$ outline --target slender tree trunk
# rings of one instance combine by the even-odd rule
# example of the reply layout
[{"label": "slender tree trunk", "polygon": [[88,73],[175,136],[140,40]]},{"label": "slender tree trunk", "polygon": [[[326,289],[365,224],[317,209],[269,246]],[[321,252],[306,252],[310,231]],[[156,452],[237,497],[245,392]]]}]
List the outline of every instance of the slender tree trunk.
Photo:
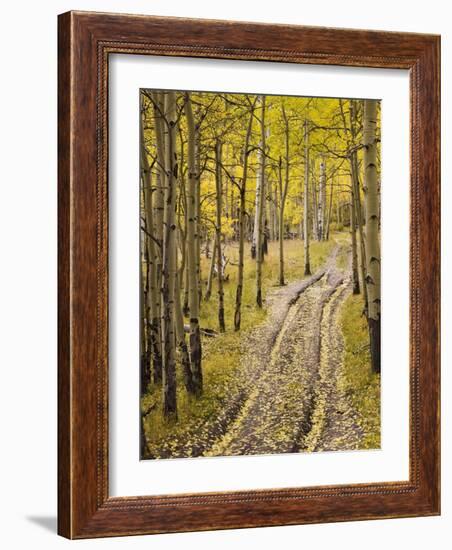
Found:
[{"label": "slender tree trunk", "polygon": [[[366,273],[366,259],[365,238],[363,228],[363,218],[360,187],[358,162],[357,155],[357,151],[353,150],[349,156],[350,167],[352,176],[352,182],[355,200],[355,208],[357,225],[360,243],[360,261],[361,283],[361,288],[364,300],[364,308],[367,317],[368,303]],[[348,148],[356,147],[356,108],[354,100],[350,100],[349,113],[351,136],[351,141]]]},{"label": "slender tree trunk", "polygon": [[155,210],[155,225],[156,239],[162,246],[163,236],[163,231],[164,205],[166,177],[165,168],[165,159],[164,136],[166,123],[164,117],[164,100],[163,93],[159,92],[153,92],[151,96],[153,101],[154,117],[157,155],[157,169],[158,179],[155,194],[154,208]]},{"label": "slender tree trunk", "polygon": [[201,261],[201,181],[201,170],[200,131],[199,127],[195,125],[195,152],[196,174],[195,201],[195,241],[196,263],[196,276],[198,287],[198,304],[200,304],[202,299],[202,284]]},{"label": "slender tree trunk", "polygon": [[266,216],[266,212],[265,203],[267,202],[264,198],[263,220],[262,242],[262,262],[264,261],[265,255],[268,255],[268,248],[269,232],[268,221]]},{"label": "slender tree trunk", "polygon": [[175,214],[177,173],[178,169],[175,150],[176,136],[176,102],[175,93],[171,91],[165,93],[165,116],[166,120],[165,137],[165,166],[166,178],[163,244],[163,262],[161,296],[163,347],[163,413],[165,417],[177,417],[176,377],[174,319],[174,295],[176,270],[174,249],[176,244],[176,231]]},{"label": "slender tree trunk", "polygon": [[174,291],[175,309],[174,313],[176,340],[179,352],[182,369],[184,384],[187,392],[191,394],[194,393],[194,386],[192,373],[190,363],[190,356],[185,336],[184,323],[184,319],[180,299],[180,292],[179,273],[177,269],[177,248],[174,246],[176,269],[174,281]]},{"label": "slender tree trunk", "polygon": [[209,272],[205,297],[204,296],[205,301],[209,301],[211,296],[215,266],[216,262],[216,252],[217,254],[216,237],[215,239],[214,246],[212,251]]},{"label": "slender tree trunk", "polygon": [[379,373],[381,369],[380,346],[381,323],[380,270],[380,249],[378,229],[379,202],[377,172],[377,151],[376,140],[377,100],[364,100],[364,111],[363,134],[365,180],[366,222],[366,237],[367,273],[366,278],[368,294],[368,320],[372,368],[374,372]]},{"label": "slender tree trunk", "polygon": [[189,317],[189,278],[187,264],[187,229],[188,225],[187,202],[186,184],[183,169],[185,163],[184,144],[181,132],[179,127],[180,140],[179,177],[179,202],[177,210],[178,212],[178,237],[177,239],[181,253],[181,258],[180,267],[178,268],[179,290],[183,287],[183,301],[182,312],[184,317]]},{"label": "slender tree trunk", "polygon": [[190,313],[189,300],[189,291],[190,287],[189,278],[189,271],[188,267],[185,262],[184,269],[180,271],[183,275],[184,286],[183,287],[184,290],[183,295],[183,304],[182,311],[184,317],[188,317]]},{"label": "slender tree trunk", "polygon": [[279,240],[279,226],[278,205],[278,194],[275,186],[275,188],[273,192],[272,209],[273,215],[273,239],[274,241]]},{"label": "slender tree trunk", "polygon": [[[282,160],[280,156],[279,161],[279,179],[280,201],[279,233],[280,236],[279,241],[279,286],[285,286],[284,271],[284,204],[285,200],[283,198],[282,168]],[[287,165],[286,168],[287,171]]]},{"label": "slender tree trunk", "polygon": [[151,234],[144,237],[147,244],[147,256],[149,264],[149,286],[147,294],[147,317],[148,321],[147,328],[147,348],[152,360],[152,378],[154,383],[160,383],[162,378],[162,366],[160,334],[160,318],[159,295],[160,291],[157,285],[157,255],[155,242],[151,236],[153,232],[152,207],[152,194],[150,178],[146,176],[144,181],[146,181],[144,195],[145,195],[146,223],[147,231]]},{"label": "slender tree trunk", "polygon": [[[245,167],[244,170],[244,174],[240,191],[239,223],[239,249],[238,268],[234,319],[234,330],[239,331],[241,327],[241,309],[243,289],[244,259],[244,233],[245,229],[244,225],[246,204],[245,205],[246,189],[246,184]],[[248,154],[246,151],[245,153],[246,157]]]},{"label": "slender tree trunk", "polygon": [[360,244],[360,259],[361,285],[365,306],[366,316],[367,314],[368,302],[366,276],[366,250],[365,237],[363,227],[363,218],[360,194],[360,184],[359,180],[356,153],[354,153],[351,158],[352,170],[352,182],[355,202],[356,224],[357,226]]},{"label": "slender tree trunk", "polygon": [[279,203],[279,199],[277,190],[275,190],[274,198],[274,202],[275,208],[274,206],[275,216],[275,239],[281,239],[279,230],[280,228],[279,209],[280,207]]},{"label": "slender tree trunk", "polygon": [[330,188],[330,192],[329,203],[327,219],[326,223],[325,236],[325,240],[329,241],[331,217],[332,217],[333,197],[334,183],[335,182],[331,181]]},{"label": "slender tree trunk", "polygon": [[140,150],[145,214],[146,227],[148,234],[144,237],[147,249],[149,276],[148,278],[149,284],[147,295],[147,315],[148,323],[147,328],[148,342],[147,346],[149,354],[152,359],[152,377],[154,383],[160,383],[162,378],[161,330],[160,329],[160,293],[158,277],[158,270],[160,266],[160,256],[158,248],[158,241],[155,237],[156,231],[155,232],[153,194],[151,172],[144,141],[143,120],[141,126],[141,146]]},{"label": "slender tree trunk", "polygon": [[[319,208],[317,196],[317,189],[316,180],[313,178],[311,186],[312,190],[312,228],[313,238],[318,241],[320,240],[319,223]],[[315,172],[315,163],[313,158],[311,163],[312,167],[311,171],[314,176]]]},{"label": "slender tree trunk", "polygon": [[[258,205],[260,196],[262,191],[262,183],[260,179],[259,173],[258,173],[256,181],[255,201],[254,210],[254,219],[252,239],[251,247],[250,251],[252,259],[257,259],[257,244],[259,237],[259,219],[260,214]],[[257,153],[258,159],[258,164],[260,161],[260,153],[259,149]]]},{"label": "slender tree trunk", "polygon": [[[236,240],[236,234],[234,230],[235,224],[234,220],[236,219],[235,204],[235,185],[231,182],[230,188],[230,192],[229,197],[227,196],[225,197],[230,203],[229,209],[231,221],[231,226],[233,230],[232,240]],[[235,168],[233,165],[231,168],[231,176],[235,182],[236,181],[235,174]],[[234,149],[232,148],[232,154],[234,154]]]},{"label": "slender tree trunk", "polygon": [[308,122],[306,118],[304,125],[304,166],[305,164],[304,173],[304,211],[303,216],[304,220],[304,250],[305,260],[304,275],[307,276],[311,275],[310,260],[309,224],[309,135]]},{"label": "slender tree trunk", "polygon": [[256,189],[256,199],[257,213],[256,217],[257,225],[256,256],[256,303],[259,308],[263,306],[262,293],[262,275],[263,249],[262,245],[263,241],[263,224],[264,202],[265,161],[266,134],[265,131],[265,96],[260,96],[261,106],[262,111],[260,120],[261,142],[259,152],[258,179],[258,189]]},{"label": "slender tree trunk", "polygon": [[275,223],[274,195],[273,184],[269,180],[268,185],[268,195],[269,199],[268,203],[269,235],[269,239],[272,241],[276,240]]},{"label": "slender tree trunk", "polygon": [[222,157],[222,144],[220,140],[217,140],[215,149],[216,169],[216,249],[217,274],[218,292],[218,310],[219,332],[225,332],[224,306],[223,272],[222,239],[221,241],[222,230],[222,173],[221,169]]},{"label": "slender tree trunk", "polygon": [[285,125],[285,130],[284,134],[285,140],[285,181],[283,187],[282,178],[282,160],[280,156],[279,161],[279,176],[280,206],[279,229],[280,238],[279,241],[279,286],[285,286],[284,267],[284,212],[289,183],[290,159],[289,122],[283,104],[282,108],[282,112]]},{"label": "slender tree trunk", "polygon": [[320,164],[319,196],[319,240],[325,240],[326,228],[326,166],[324,158]]},{"label": "slender tree trunk", "polygon": [[146,434],[145,432],[144,419],[142,414],[140,414],[140,428],[141,426],[140,433],[140,458],[142,459],[146,457],[148,455],[149,451],[147,443]]},{"label": "slender tree trunk", "polygon": [[351,188],[350,211],[350,227],[352,246],[352,276],[353,294],[359,294],[360,290],[358,270],[358,254],[357,250],[356,227],[355,197],[355,195],[352,183]]},{"label": "slender tree trunk", "polygon": [[196,152],[196,132],[190,96],[188,93],[185,108],[188,131],[188,181],[187,204],[187,266],[189,293],[190,331],[190,351],[191,367],[193,375],[193,389],[198,396],[202,391],[202,369],[201,362],[202,356],[201,337],[199,323],[199,286],[198,282],[199,268],[199,259],[197,247],[198,238],[197,233],[197,188],[199,188],[199,175],[197,171]]},{"label": "slender tree trunk", "polygon": [[146,248],[143,254],[143,247],[140,245],[140,269],[139,273],[140,279],[140,350],[140,395],[144,395],[149,382],[150,374],[149,356],[146,325],[147,323],[147,314],[146,307],[147,299],[145,291],[145,282],[143,274],[143,255],[144,257],[144,262],[147,262]]},{"label": "slender tree trunk", "polygon": [[255,102],[254,102],[251,108],[250,116],[246,133],[242,156],[243,168],[243,175],[240,190],[239,221],[239,253],[238,264],[237,283],[235,307],[234,320],[234,331],[240,330],[241,324],[241,308],[243,288],[244,266],[244,253],[245,231],[246,199],[246,192],[248,169],[249,145],[253,123]]},{"label": "slender tree trunk", "polygon": [[[156,273],[156,287],[161,290],[162,282],[163,258],[163,233],[164,205],[166,181],[165,164],[164,133],[165,128],[164,113],[164,100],[162,92],[153,92],[151,95],[153,103],[155,131],[157,155],[157,161],[156,165],[157,173],[155,193],[153,195],[154,219],[156,250],[157,253],[155,269]],[[163,336],[161,322],[161,293],[157,291],[158,329],[158,338],[161,360],[162,363],[163,346],[162,341]],[[155,373],[160,383],[162,376]]]}]

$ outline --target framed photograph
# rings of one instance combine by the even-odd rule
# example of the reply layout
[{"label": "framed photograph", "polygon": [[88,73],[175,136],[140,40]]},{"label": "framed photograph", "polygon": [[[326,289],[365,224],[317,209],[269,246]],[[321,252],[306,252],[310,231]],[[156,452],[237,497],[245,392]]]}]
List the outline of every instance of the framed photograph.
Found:
[{"label": "framed photograph", "polygon": [[432,515],[440,512],[439,347],[440,282],[439,36],[428,35],[69,11],[59,17],[59,163],[58,167],[59,241],[59,313],[58,382],[59,412],[58,531],[67,539]]}]

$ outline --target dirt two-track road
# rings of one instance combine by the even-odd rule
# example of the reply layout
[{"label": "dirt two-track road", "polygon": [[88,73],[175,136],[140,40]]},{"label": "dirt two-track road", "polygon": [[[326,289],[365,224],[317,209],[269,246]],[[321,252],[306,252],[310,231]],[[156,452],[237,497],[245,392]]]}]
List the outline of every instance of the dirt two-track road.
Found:
[{"label": "dirt two-track road", "polygon": [[150,453],[152,458],[169,458],[207,456],[254,455],[259,454],[343,450],[359,449],[364,435],[357,420],[357,416],[342,388],[341,379],[343,375],[343,339],[340,324],[341,306],[351,291],[350,273],[336,267],[337,246],[323,266],[312,276],[269,291],[266,298],[267,316],[266,321],[244,335],[242,340],[241,361],[228,385],[223,408],[213,417],[204,418],[191,424],[182,436],[175,437]]},{"label": "dirt two-track road", "polygon": [[346,450],[358,448],[363,434],[356,420],[356,416],[341,388],[340,381],[343,357],[343,340],[339,324],[340,306],[351,290],[349,274],[338,270],[336,266],[336,249],[330,257],[325,266],[310,278],[290,284],[271,293],[267,300],[269,314],[267,322],[249,335],[242,363],[241,379],[248,381],[249,390],[238,412],[223,434],[204,454],[214,456],[278,453],[308,451]]}]

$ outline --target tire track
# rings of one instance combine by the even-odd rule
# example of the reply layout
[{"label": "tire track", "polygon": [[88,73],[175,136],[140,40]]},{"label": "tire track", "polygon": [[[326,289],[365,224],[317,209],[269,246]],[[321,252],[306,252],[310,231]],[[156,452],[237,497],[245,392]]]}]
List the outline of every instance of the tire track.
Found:
[{"label": "tire track", "polygon": [[350,436],[350,446],[358,445],[362,435],[354,422],[349,422],[348,430],[343,429],[339,411],[345,408],[345,396],[339,396],[337,388],[338,375],[342,364],[343,348],[341,331],[338,325],[338,314],[342,303],[350,289],[348,280],[344,282],[342,274],[335,267],[336,252],[332,254],[323,274],[304,288],[291,303],[278,334],[265,358],[264,367],[253,381],[253,387],[238,414],[226,431],[205,455],[215,456],[280,453],[321,450],[332,450],[336,447],[345,448],[340,442]]},{"label": "tire track", "polygon": [[351,284],[348,279],[337,287],[323,311],[320,327],[321,339],[319,369],[317,382],[313,390],[314,394],[314,407],[312,413],[309,432],[302,437],[297,450],[306,452],[321,451],[351,450],[359,448],[363,435],[362,429],[359,425],[357,414],[350,404],[349,400],[342,389],[341,378],[343,374],[343,365],[344,345],[341,330],[339,325],[340,321],[341,305],[351,290]]},{"label": "tire track", "polygon": [[[324,265],[312,277],[291,283],[283,287],[278,287],[269,292],[266,299],[268,314],[267,320],[243,337],[241,343],[241,363],[227,389],[227,399],[222,410],[214,417],[208,417],[192,423],[182,436],[168,441],[153,450],[152,458],[181,458],[201,456],[218,456],[224,454],[247,454],[242,450],[228,452],[219,450],[221,441],[230,437],[230,430],[246,413],[250,404],[250,397],[258,399],[256,391],[262,378],[271,379],[268,369],[269,359],[285,326],[289,326],[288,316],[292,315],[293,309],[309,288],[321,283],[330,268],[335,264],[337,252],[335,248]],[[261,437],[256,432],[255,439]],[[280,372],[280,378],[285,376]],[[221,449],[225,448],[223,443]]]}]

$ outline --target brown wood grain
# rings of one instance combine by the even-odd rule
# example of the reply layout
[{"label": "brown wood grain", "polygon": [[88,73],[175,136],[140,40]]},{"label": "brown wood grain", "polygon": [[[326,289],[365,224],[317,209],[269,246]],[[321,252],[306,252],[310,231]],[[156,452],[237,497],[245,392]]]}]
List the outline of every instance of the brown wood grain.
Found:
[{"label": "brown wood grain", "polygon": [[[199,20],[112,14],[70,12],[59,16],[59,90],[58,177],[59,237],[58,258],[59,314],[58,318],[59,410],[58,532],[65,537],[74,538],[232,528],[429,515],[439,514],[439,296],[440,241],[439,140],[439,37],[430,35]],[[108,56],[112,53],[180,56],[409,69],[411,106],[410,335],[410,480],[406,482],[200,494],[139,497],[108,497],[108,103]]]}]

